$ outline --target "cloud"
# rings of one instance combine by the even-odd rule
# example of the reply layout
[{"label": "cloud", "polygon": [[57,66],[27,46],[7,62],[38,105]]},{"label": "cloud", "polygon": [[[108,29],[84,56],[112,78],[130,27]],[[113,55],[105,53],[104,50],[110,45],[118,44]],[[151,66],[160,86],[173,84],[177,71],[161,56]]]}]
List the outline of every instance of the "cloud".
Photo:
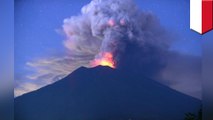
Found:
[{"label": "cloud", "polygon": [[46,80],[47,81],[53,82],[59,79],[60,79],[68,74],[80,66],[85,66],[89,63],[87,63],[87,59],[91,59],[88,57],[79,57],[79,60],[75,55],[75,58],[66,56],[65,57],[61,56],[63,57],[57,57],[45,58],[37,60],[32,62],[28,62],[27,65],[28,66],[34,69],[37,72],[34,74],[32,74],[26,77],[33,80],[39,79],[41,78]]},{"label": "cloud", "polygon": [[25,77],[20,77],[18,80],[17,76],[16,76],[15,95],[16,96],[22,95],[22,94],[30,92],[38,89],[42,87],[55,82],[61,79],[79,67],[82,66],[88,67],[88,61],[90,61],[92,59],[88,56],[83,56],[85,57],[79,56],[75,56],[74,58],[71,56],[54,56],[56,57],[43,58],[37,59],[33,61],[26,63],[26,65],[30,70],[34,71],[32,75],[32,73],[28,73]]},{"label": "cloud", "polygon": [[160,82],[176,90],[186,94],[197,98],[202,99],[202,66],[201,57],[197,56],[187,55],[177,53],[173,53],[168,58],[168,62],[166,66],[166,67],[163,68],[156,77],[159,81]]},{"label": "cloud", "polygon": [[105,53],[111,53],[118,69],[128,69],[134,70],[140,67],[141,71],[147,74],[153,75],[159,69],[164,66],[165,62],[167,56],[171,41],[171,37],[164,29],[160,24],[158,19],[152,13],[139,10],[132,0],[109,0],[105,1],[101,0],[92,0],[89,4],[84,6],[81,11],[81,14],[77,16],[73,16],[64,20],[63,29],[67,39],[64,42],[65,47],[69,50],[71,56],[75,55],[90,56],[94,59],[99,59],[104,57]]},{"label": "cloud", "polygon": [[33,83],[26,82],[28,83],[24,83],[20,84],[18,88],[15,88],[14,93],[15,97],[20,96],[26,93],[31,92],[40,88],[46,85],[39,85],[36,83],[37,84]]}]

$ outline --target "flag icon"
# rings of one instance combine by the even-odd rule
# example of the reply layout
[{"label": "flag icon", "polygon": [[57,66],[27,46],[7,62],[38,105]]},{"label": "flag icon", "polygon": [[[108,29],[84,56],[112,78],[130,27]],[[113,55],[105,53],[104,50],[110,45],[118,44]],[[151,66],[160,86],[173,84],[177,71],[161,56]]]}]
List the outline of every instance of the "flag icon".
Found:
[{"label": "flag icon", "polygon": [[213,29],[213,0],[190,0],[190,29],[191,29],[201,34],[203,34]]}]

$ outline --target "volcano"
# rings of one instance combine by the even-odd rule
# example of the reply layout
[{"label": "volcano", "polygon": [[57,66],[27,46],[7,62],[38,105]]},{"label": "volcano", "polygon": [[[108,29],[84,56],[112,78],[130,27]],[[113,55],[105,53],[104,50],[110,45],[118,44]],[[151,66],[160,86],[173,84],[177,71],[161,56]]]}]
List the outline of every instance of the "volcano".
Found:
[{"label": "volcano", "polygon": [[185,113],[191,112],[193,113],[198,111],[201,105],[201,101],[176,91],[153,80],[145,77],[141,73],[140,75],[131,73],[131,71],[124,71],[104,66],[99,66],[92,68],[88,68],[82,67],[76,70],[66,77],[59,81],[35,91],[23,95],[19,97],[15,98],[15,120],[131,120],[183,120]]}]

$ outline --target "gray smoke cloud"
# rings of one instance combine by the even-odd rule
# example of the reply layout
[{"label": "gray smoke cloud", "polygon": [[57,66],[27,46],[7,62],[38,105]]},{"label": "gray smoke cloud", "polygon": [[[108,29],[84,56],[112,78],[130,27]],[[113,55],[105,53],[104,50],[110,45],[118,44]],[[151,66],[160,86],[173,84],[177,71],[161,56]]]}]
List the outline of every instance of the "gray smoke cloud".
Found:
[{"label": "gray smoke cloud", "polygon": [[[168,67],[169,56],[171,58],[171,53],[169,50],[172,41],[172,37],[167,33],[160,24],[158,19],[150,12],[143,12],[134,4],[133,0],[92,0],[91,2],[83,7],[80,15],[71,17],[64,20],[63,28],[62,30],[66,38],[63,42],[67,50],[66,55],[42,59],[27,63],[27,65],[33,68],[37,73],[27,76],[27,79],[41,81],[34,84],[39,83],[43,85],[50,84],[64,77],[76,69],[81,66],[91,67],[91,61],[92,61],[101,57],[102,53],[108,52],[112,53],[114,59],[117,67],[117,69],[123,69],[131,71],[139,71],[148,76],[153,76],[153,78],[157,76],[161,78],[161,82],[166,84],[172,87],[173,84],[167,84],[164,79],[172,79],[176,77],[165,76],[166,71],[172,71],[173,67]],[[15,96],[17,96],[24,93],[24,86],[16,87],[16,91],[22,91]],[[174,82],[179,84],[179,79]],[[171,73],[172,76],[175,73]],[[185,79],[191,79],[190,77]],[[182,91],[186,93],[188,91]],[[178,89],[182,89],[177,87],[176,87]]]},{"label": "gray smoke cloud", "polygon": [[136,6],[132,0],[92,0],[89,4],[83,7],[81,11],[81,15],[77,16],[73,16],[70,18],[64,20],[63,29],[66,35],[67,39],[64,43],[66,47],[70,50],[71,54],[86,55],[93,57],[101,57],[99,53],[109,52],[112,53],[114,58],[118,63],[122,53],[125,53],[128,44],[134,43],[140,46],[138,47],[146,47],[147,51],[149,51],[149,46],[153,46],[151,48],[168,49],[170,42],[167,35],[165,35],[164,31],[158,22],[157,18],[154,17],[151,13],[145,12],[140,11]]}]

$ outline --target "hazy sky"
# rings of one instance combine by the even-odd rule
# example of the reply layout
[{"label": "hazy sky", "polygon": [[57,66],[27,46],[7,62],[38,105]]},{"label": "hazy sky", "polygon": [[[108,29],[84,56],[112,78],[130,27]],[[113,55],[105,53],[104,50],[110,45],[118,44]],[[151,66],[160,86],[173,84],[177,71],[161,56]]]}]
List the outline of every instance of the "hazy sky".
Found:
[{"label": "hazy sky", "polygon": [[[29,82],[29,80],[25,78],[31,71],[26,65],[27,62],[32,61],[39,58],[52,55],[64,54],[65,49],[62,43],[64,39],[63,35],[59,32],[62,27],[64,19],[74,15],[80,14],[81,8],[86,4],[90,2],[90,0],[39,0],[15,0],[15,75],[16,85],[19,85],[23,83]],[[138,6],[142,10],[149,11],[155,14],[159,19],[163,27],[164,27],[174,35],[177,40],[173,45],[171,49],[185,54],[193,55],[197,56],[201,56],[201,35],[198,34],[190,30],[189,25],[189,0],[134,0]]]}]

